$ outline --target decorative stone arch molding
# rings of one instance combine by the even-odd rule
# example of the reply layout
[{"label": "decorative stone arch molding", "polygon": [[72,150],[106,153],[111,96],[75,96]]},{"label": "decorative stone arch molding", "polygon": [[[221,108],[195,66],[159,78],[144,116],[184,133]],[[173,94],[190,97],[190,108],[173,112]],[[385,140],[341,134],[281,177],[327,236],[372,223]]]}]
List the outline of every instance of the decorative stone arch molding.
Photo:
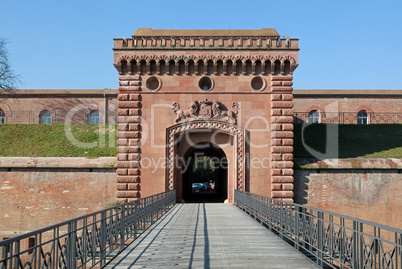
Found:
[{"label": "decorative stone arch molding", "polygon": [[368,113],[374,113],[374,111],[369,107],[365,105],[362,105],[358,107],[355,111],[355,116],[357,116],[358,112],[362,111],[366,111]]},{"label": "decorative stone arch molding", "polygon": [[233,124],[227,122],[217,121],[212,121],[198,120],[177,124],[172,126],[166,130],[167,152],[168,163],[167,168],[166,178],[167,184],[167,190],[174,190],[174,168],[175,154],[174,149],[176,142],[177,144],[176,135],[186,131],[204,129],[215,131],[219,131],[223,132],[228,133],[234,136],[236,143],[236,189],[244,190],[245,184],[244,174],[245,160],[245,131],[241,128]]},{"label": "decorative stone arch molding", "polygon": [[323,108],[319,106],[315,105],[310,106],[307,110],[306,108],[306,114],[308,117],[308,114],[312,111],[316,110],[317,112],[325,114],[325,112]]}]

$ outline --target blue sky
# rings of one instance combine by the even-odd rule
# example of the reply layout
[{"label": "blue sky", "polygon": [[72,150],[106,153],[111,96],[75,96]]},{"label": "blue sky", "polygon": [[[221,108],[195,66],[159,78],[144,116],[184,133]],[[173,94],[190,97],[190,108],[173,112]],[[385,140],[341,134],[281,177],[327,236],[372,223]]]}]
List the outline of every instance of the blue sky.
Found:
[{"label": "blue sky", "polygon": [[8,40],[8,49],[12,66],[16,73],[21,74],[22,84],[19,88],[30,89],[94,89],[117,88],[118,76],[113,66],[113,38],[130,37],[136,29],[142,27],[158,29],[247,29],[276,28],[279,34],[300,38],[299,66],[294,75],[294,89],[401,89],[402,65],[402,54],[400,49],[402,42],[402,1],[364,1],[322,0],[318,1],[300,0],[277,1],[263,0],[246,1],[230,0],[206,0],[202,1],[190,0],[150,1],[72,0],[68,1],[58,0],[2,0],[0,4],[0,36]]}]

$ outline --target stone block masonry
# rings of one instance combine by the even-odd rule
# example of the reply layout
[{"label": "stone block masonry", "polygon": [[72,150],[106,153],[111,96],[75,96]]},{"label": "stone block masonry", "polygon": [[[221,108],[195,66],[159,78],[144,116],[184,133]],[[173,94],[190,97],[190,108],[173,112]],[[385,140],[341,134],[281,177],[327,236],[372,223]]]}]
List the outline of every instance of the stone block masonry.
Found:
[{"label": "stone block masonry", "polygon": [[292,94],[293,76],[272,76],[271,81],[272,90],[271,99],[272,103],[271,104],[271,126],[273,126],[271,133],[271,157],[272,165],[275,169],[271,170],[271,175],[273,176],[270,197],[283,200],[293,202],[293,124],[293,96]]},{"label": "stone block masonry", "polygon": [[141,79],[140,75],[121,75],[119,78],[118,111],[118,153],[117,157],[118,163],[116,187],[117,192],[116,196],[122,203],[140,198],[140,184],[141,180],[140,169],[141,147],[141,111],[142,107],[141,98]]}]

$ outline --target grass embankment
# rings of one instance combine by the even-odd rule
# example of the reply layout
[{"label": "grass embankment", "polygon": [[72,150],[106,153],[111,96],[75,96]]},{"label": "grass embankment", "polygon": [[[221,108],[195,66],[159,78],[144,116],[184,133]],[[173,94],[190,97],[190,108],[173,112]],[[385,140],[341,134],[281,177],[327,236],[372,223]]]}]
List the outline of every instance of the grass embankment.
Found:
[{"label": "grass embankment", "polygon": [[[303,131],[304,135],[304,143],[302,143],[302,138],[301,133],[303,124],[295,124],[294,133],[294,158],[310,158],[315,157],[308,152],[304,146],[305,144],[322,153],[326,152],[326,145],[328,136],[327,131],[335,135],[338,133],[338,152],[325,157],[328,158],[354,158],[358,157],[371,158],[402,158],[402,124],[378,125],[340,125],[312,124],[305,127]],[[338,127],[338,132],[336,132],[336,127]]]},{"label": "grass embankment", "polygon": [[0,156],[15,157],[15,156],[36,157],[86,157],[90,158],[105,157],[113,157],[117,155],[116,125],[106,125],[104,128],[102,125],[80,124],[75,124],[66,126],[63,124],[44,125],[36,124],[29,125],[25,124],[0,124]]},{"label": "grass embankment", "polygon": [[[117,155],[116,125],[107,125],[103,129],[101,125],[79,124],[71,125],[71,135],[66,132],[64,124],[43,125],[35,124],[30,125],[20,124],[0,124],[0,156],[53,157],[86,157],[90,158],[105,157],[113,157]],[[339,150],[335,154],[324,156],[328,158],[354,158],[358,157],[375,158],[402,158],[402,125],[334,125],[338,128],[337,132],[330,125],[322,124],[316,124],[308,125],[304,130],[304,143],[302,143],[301,134],[302,125],[296,123],[294,141],[294,158],[311,158],[316,157],[309,153],[304,146],[305,144],[322,153],[326,152],[327,130],[339,135]]]}]

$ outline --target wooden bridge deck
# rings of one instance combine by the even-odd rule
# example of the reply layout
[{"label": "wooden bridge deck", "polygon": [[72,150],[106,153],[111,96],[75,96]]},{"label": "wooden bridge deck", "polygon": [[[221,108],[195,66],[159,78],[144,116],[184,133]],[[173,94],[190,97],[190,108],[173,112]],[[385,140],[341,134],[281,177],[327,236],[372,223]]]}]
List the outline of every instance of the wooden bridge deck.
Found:
[{"label": "wooden bridge deck", "polygon": [[106,268],[295,268],[299,269],[306,268],[317,268],[316,265],[242,211],[233,205],[229,204],[204,204],[178,204],[130,245],[118,256],[111,261]]}]

